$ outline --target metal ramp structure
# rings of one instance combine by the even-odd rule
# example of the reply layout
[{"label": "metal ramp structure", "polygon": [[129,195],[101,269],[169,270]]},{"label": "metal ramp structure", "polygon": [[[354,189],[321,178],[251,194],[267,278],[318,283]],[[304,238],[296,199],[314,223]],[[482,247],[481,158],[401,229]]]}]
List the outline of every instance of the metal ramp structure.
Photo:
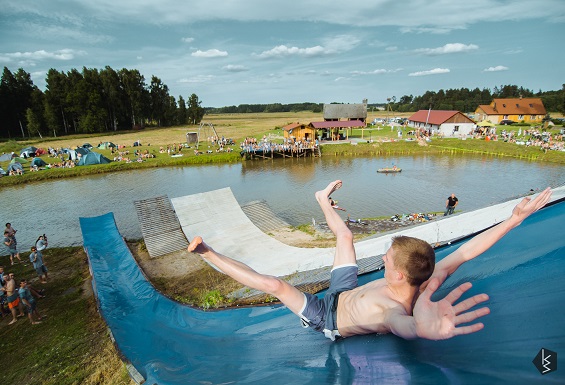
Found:
[{"label": "metal ramp structure", "polygon": [[264,200],[256,201],[250,202],[241,206],[242,210],[251,221],[256,226],[262,231],[266,233],[270,231],[290,226],[289,224],[276,215]]},{"label": "metal ramp structure", "polygon": [[161,256],[187,248],[188,242],[182,230],[178,219],[170,201],[167,196],[157,196],[159,197],[135,201],[134,203],[145,244],[150,256],[153,258]]}]

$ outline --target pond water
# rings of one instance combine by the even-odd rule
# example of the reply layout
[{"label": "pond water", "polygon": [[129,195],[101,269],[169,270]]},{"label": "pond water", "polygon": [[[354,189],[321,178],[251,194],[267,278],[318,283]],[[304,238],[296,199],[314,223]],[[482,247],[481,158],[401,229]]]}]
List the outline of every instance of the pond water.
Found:
[{"label": "pond water", "polygon": [[[230,187],[239,203],[243,204],[257,200],[265,200],[277,215],[294,226],[324,219],[313,196],[315,191],[325,187],[331,180],[342,179],[345,185],[333,196],[348,213],[339,212],[345,217],[349,213],[352,218],[366,218],[416,212],[443,211],[447,195],[455,193],[459,200],[458,210],[469,211],[549,186],[555,187],[565,185],[565,169],[562,165],[546,164],[500,158],[460,156],[418,156],[414,157],[376,157],[368,158],[334,157],[248,161],[236,164],[206,165],[139,170],[51,181],[2,189],[0,193],[2,224],[9,222],[18,230],[19,251],[28,251],[40,233],[46,232],[51,246],[82,245],[82,239],[78,218],[114,212],[119,230],[126,238],[142,238],[133,201],[165,195],[171,198]],[[404,170],[398,174],[379,174],[375,170],[395,164]],[[5,248],[0,255],[8,253]]]}]

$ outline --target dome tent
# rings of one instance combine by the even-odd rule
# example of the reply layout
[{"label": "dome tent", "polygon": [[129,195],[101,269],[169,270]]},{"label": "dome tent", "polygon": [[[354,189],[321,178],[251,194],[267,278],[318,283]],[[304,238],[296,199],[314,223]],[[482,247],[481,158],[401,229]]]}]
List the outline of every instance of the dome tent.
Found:
[{"label": "dome tent", "polygon": [[102,164],[110,163],[110,160],[101,154],[94,152],[89,152],[81,156],[77,166],[91,165]]}]

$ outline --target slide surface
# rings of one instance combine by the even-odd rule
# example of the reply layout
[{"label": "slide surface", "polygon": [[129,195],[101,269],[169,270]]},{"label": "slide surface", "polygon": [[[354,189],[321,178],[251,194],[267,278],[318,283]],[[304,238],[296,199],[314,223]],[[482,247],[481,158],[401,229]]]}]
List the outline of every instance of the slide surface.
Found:
[{"label": "slide surface", "polygon": [[[488,303],[492,313],[483,318],[485,329],[477,333],[444,341],[404,340],[392,335],[357,336],[333,343],[314,331],[300,327],[299,319],[283,306],[262,306],[214,311],[202,311],[176,303],[156,291],[143,275],[118,231],[112,213],[92,218],[80,218],[80,223],[93,274],[93,283],[102,315],[112,332],[119,350],[146,380],[146,384],[352,384],[393,383],[443,384],[462,383],[565,383],[565,367],[542,375],[532,362],[542,348],[565,356],[565,225],[565,202],[548,207],[533,215],[487,252],[463,266],[443,284],[434,297],[442,297],[455,286],[470,279],[474,284],[468,295],[486,292],[491,298]],[[383,276],[383,271],[360,276],[360,284]],[[444,258],[459,243],[437,250],[438,259]]]}]

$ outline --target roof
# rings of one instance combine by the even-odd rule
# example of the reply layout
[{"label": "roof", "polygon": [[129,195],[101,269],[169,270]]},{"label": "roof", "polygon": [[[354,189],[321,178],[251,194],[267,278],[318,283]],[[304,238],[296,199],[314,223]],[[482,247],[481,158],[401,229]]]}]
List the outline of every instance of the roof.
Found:
[{"label": "roof", "polygon": [[285,131],[290,131],[296,128],[303,126],[304,125],[297,122],[295,123],[291,123],[281,128]]},{"label": "roof", "polygon": [[311,122],[309,125],[317,129],[334,128],[342,128],[361,127],[365,127],[366,125],[365,123],[359,120],[352,120],[348,121],[333,121],[315,122]]},{"label": "roof", "polygon": [[473,121],[460,112],[453,110],[420,110],[408,118],[408,120],[416,122],[421,122],[430,124],[435,125],[440,125],[442,124],[457,114],[460,114],[469,120],[470,123],[473,123]]},{"label": "roof", "polygon": [[507,98],[493,99],[490,105],[478,105],[487,115],[546,115],[546,110],[541,99],[539,98]]},{"label": "roof", "polygon": [[367,108],[366,104],[324,104],[323,111],[323,115],[324,119],[367,119]]}]

